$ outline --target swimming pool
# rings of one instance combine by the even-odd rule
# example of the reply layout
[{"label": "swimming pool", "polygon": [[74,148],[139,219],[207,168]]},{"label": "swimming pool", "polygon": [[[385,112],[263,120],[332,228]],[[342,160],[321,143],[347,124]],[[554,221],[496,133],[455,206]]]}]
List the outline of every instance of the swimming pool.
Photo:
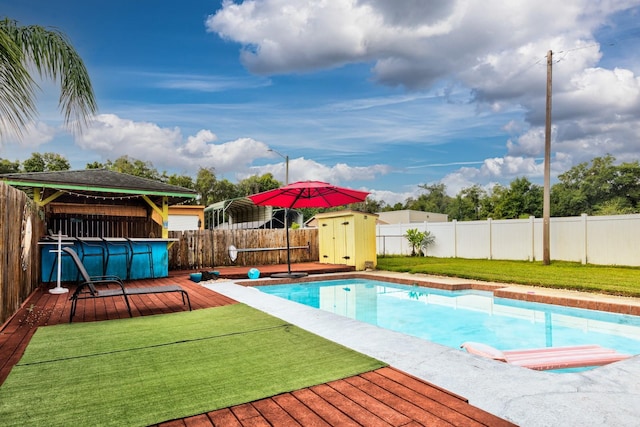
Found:
[{"label": "swimming pool", "polygon": [[257,286],[260,291],[323,310],[455,348],[466,341],[482,342],[502,350],[538,347],[551,347],[586,344],[597,344],[630,354],[640,354],[640,317],[621,314],[526,302],[496,297],[490,292],[473,290],[449,291],[411,285],[405,285],[365,279],[346,279],[283,285]]}]

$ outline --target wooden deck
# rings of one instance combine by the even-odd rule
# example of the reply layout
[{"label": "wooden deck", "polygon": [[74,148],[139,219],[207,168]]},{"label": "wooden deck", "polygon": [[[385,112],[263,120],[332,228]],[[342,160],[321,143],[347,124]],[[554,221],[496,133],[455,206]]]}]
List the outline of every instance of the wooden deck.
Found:
[{"label": "wooden deck", "polygon": [[[496,426],[513,426],[513,424],[471,405],[463,398],[391,367],[387,367],[348,378],[275,396],[268,398],[183,419],[172,420],[159,425],[163,427],[176,426],[417,426],[423,425]],[[69,294],[53,295],[43,286],[34,292],[17,313],[0,328],[0,385],[4,382],[12,367],[18,362],[37,327],[69,322],[70,309]],[[188,290],[193,310],[236,303],[232,300],[190,281],[188,272],[172,272],[168,278],[131,281],[126,286],[151,286],[176,283]],[[79,301],[74,322],[105,320],[128,317],[122,298],[102,298]],[[130,296],[133,316],[145,316],[186,310],[178,294]],[[269,271],[282,272],[283,266],[262,267],[266,275]],[[295,271],[310,271],[312,266],[296,264]],[[246,274],[248,267],[236,271],[226,270],[230,274]],[[225,269],[216,269],[224,275]],[[335,271],[329,266],[327,271]]]}]

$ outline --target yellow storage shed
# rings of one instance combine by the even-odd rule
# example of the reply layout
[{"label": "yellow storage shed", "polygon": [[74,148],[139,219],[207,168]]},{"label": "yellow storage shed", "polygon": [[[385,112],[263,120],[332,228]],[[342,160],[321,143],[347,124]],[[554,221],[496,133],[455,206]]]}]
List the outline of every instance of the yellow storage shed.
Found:
[{"label": "yellow storage shed", "polygon": [[373,268],[377,265],[376,242],[376,225],[377,215],[352,211],[333,212],[321,213],[316,215],[318,229],[319,251],[319,263],[342,264],[354,266],[356,270],[364,270],[368,268]]}]

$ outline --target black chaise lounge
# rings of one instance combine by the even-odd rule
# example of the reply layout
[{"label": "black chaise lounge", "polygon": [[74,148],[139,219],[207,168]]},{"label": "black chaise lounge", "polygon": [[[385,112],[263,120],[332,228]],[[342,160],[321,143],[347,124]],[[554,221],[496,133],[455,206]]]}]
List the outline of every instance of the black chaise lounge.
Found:
[{"label": "black chaise lounge", "polygon": [[[76,309],[78,299],[113,297],[121,296],[124,298],[130,318],[132,314],[128,297],[134,295],[154,294],[178,292],[181,293],[183,303],[188,305],[190,311],[192,310],[188,293],[184,289],[178,285],[167,285],[151,287],[141,287],[127,288],[119,277],[111,275],[103,276],[90,276],[78,255],[72,248],[66,247],[61,249],[72,258],[80,274],[82,282],[80,283],[70,299],[72,301],[70,317],[70,322],[72,322]],[[116,285],[116,288],[104,289],[97,289],[95,285],[110,285],[108,284]]]}]

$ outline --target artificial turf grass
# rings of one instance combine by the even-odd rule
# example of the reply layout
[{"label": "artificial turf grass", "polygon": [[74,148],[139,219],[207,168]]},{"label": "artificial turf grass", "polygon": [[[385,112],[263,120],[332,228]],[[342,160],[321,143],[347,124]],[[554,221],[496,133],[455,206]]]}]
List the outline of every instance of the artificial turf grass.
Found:
[{"label": "artificial turf grass", "polygon": [[207,412],[342,378],[377,369],[385,364],[241,304],[189,312],[111,321],[44,327],[35,334],[22,360],[14,368],[0,390],[0,418],[2,425],[148,425]]},{"label": "artificial turf grass", "polygon": [[[243,332],[287,324],[283,320],[270,316],[264,316],[261,312],[243,304],[235,304],[209,309],[173,313],[169,315],[146,316],[95,322],[60,324],[38,329],[17,365],[21,365],[59,359],[85,356],[96,354],[156,346],[183,341],[195,340]],[[62,341],[65,345],[55,346],[49,345],[54,341]]]}]

